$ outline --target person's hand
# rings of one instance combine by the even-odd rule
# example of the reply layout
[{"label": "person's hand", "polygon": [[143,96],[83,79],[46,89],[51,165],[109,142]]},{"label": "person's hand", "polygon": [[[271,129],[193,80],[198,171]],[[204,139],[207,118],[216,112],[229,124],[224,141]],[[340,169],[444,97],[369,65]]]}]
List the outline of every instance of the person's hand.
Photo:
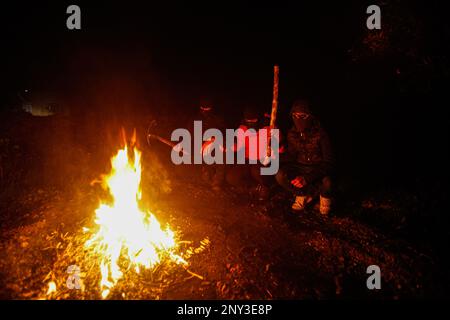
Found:
[{"label": "person's hand", "polygon": [[291,181],[291,184],[296,187],[299,188],[303,188],[307,183],[304,177],[300,176],[297,176],[296,178]]},{"label": "person's hand", "polygon": [[213,149],[213,143],[210,141],[208,141],[204,143],[202,147],[202,154],[205,155],[210,155]]},{"label": "person's hand", "polygon": [[179,152],[178,153],[183,151],[182,144],[183,143],[179,143],[173,147],[173,149],[175,152]]},{"label": "person's hand", "polygon": [[[215,140],[214,136],[213,138],[207,141],[206,140],[202,146],[202,154],[205,155],[210,155],[212,152],[214,146],[213,144]],[[222,153],[226,152],[226,148],[225,148],[221,145],[219,145],[219,149]]]},{"label": "person's hand", "polygon": [[262,159],[261,163],[263,166],[267,166],[270,162],[271,161],[271,157],[267,155]]}]

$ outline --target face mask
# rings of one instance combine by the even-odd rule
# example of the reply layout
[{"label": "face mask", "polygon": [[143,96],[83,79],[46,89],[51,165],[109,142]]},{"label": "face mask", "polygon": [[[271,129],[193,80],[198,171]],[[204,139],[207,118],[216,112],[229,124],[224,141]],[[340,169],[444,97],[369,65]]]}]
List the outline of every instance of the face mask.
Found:
[{"label": "face mask", "polygon": [[257,129],[258,127],[258,121],[251,120],[249,121],[244,120],[244,125],[248,128]]},{"label": "face mask", "polygon": [[304,132],[311,128],[312,122],[312,118],[310,117],[306,118],[308,119],[298,118],[293,118],[293,121],[295,126],[298,131],[303,132]]},{"label": "face mask", "polygon": [[212,114],[212,112],[210,111],[201,111],[200,114],[203,119],[207,119],[211,118]]}]

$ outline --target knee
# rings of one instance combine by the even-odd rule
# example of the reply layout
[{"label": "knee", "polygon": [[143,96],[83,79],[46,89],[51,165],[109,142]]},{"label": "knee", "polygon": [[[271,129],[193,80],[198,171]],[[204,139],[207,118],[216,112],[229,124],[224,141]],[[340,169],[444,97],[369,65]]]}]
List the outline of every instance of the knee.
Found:
[{"label": "knee", "polygon": [[333,183],[331,177],[327,176],[322,179],[322,193],[325,197],[325,195],[329,195],[331,192],[333,187]]},{"label": "knee", "polygon": [[252,165],[250,168],[250,173],[251,177],[255,180],[259,180],[260,176],[260,167],[257,165]]},{"label": "knee", "polygon": [[275,179],[279,185],[285,185],[287,180],[288,180],[287,175],[287,173],[282,169],[281,168],[275,176]]}]

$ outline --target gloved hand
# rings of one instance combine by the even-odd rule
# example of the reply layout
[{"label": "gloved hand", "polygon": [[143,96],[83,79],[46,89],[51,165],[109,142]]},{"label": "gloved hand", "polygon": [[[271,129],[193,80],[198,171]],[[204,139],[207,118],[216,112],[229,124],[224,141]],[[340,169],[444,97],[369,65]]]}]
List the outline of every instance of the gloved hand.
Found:
[{"label": "gloved hand", "polygon": [[302,176],[297,176],[296,178],[291,181],[291,184],[298,188],[303,188],[307,183],[304,177]]}]

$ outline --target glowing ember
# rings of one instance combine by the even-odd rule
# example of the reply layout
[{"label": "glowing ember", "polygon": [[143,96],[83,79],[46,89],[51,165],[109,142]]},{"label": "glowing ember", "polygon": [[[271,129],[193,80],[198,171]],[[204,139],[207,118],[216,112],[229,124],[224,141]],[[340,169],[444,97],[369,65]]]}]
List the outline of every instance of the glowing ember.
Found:
[{"label": "glowing ember", "polygon": [[57,290],[56,291],[56,286],[55,282],[51,281],[48,284],[48,289],[46,294],[48,295],[52,295],[51,294],[56,292]]},{"label": "glowing ember", "polygon": [[119,263],[119,259],[126,259],[130,267],[139,273],[142,267],[151,268],[160,262],[165,256],[178,263],[186,264],[185,260],[175,253],[177,246],[174,232],[167,227],[164,231],[153,213],[141,211],[139,207],[141,196],[140,184],[141,180],[141,153],[133,147],[134,160],[129,158],[127,146],[119,151],[111,160],[112,166],[111,173],[103,179],[103,185],[110,193],[113,198],[113,204],[101,203],[96,212],[96,223],[99,229],[85,244],[86,248],[93,248],[95,253],[99,254],[101,258],[100,266],[101,276],[100,285],[103,299],[107,297],[111,289],[123,275]]}]

